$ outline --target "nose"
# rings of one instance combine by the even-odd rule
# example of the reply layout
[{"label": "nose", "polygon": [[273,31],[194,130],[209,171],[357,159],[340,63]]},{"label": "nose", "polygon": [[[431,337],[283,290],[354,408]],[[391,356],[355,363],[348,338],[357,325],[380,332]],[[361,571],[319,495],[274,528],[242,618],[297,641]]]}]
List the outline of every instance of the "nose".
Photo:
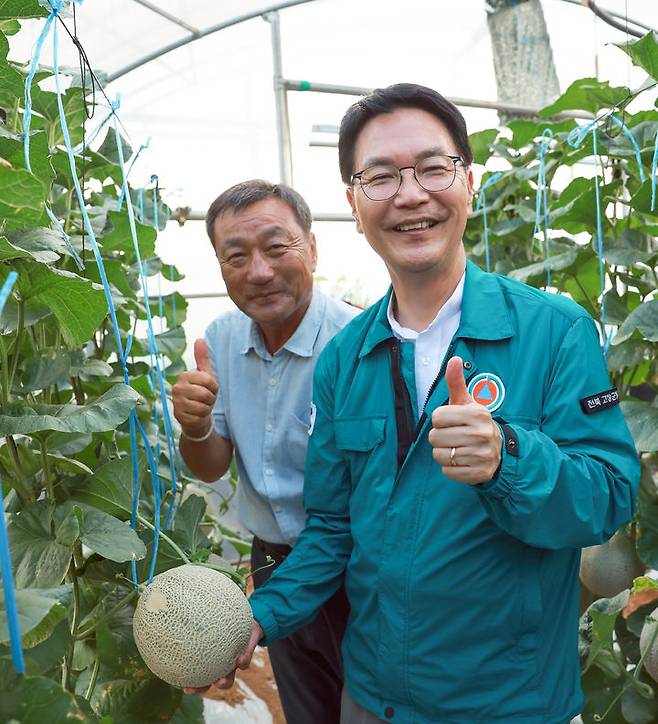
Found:
[{"label": "nose", "polygon": [[402,207],[411,206],[416,206],[425,202],[429,199],[429,193],[420,185],[416,179],[413,168],[405,168],[400,171],[401,177],[401,185],[394,199],[395,204]]},{"label": "nose", "polygon": [[254,284],[265,284],[272,280],[274,273],[271,263],[264,254],[257,250],[252,254],[247,274],[247,281]]}]

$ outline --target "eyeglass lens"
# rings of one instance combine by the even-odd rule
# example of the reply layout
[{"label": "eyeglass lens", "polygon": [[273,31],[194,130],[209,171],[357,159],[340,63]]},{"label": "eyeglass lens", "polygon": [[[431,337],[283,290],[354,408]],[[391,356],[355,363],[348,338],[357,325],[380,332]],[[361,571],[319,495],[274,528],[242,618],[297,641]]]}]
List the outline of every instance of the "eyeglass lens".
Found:
[{"label": "eyeglass lens", "polygon": [[[454,181],[456,173],[456,163],[450,156],[438,155],[422,159],[414,166],[414,175],[421,187],[430,192],[436,192],[444,190],[451,186]],[[385,200],[395,195],[401,186],[401,170],[393,165],[377,165],[365,169],[360,176],[361,185],[366,196],[372,200]]]}]

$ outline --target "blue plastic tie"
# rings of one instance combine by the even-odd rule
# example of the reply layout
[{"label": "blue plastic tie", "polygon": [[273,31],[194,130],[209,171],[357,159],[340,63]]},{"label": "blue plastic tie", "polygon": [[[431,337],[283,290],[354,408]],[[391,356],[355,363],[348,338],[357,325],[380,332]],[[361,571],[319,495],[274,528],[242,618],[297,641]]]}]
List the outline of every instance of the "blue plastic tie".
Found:
[{"label": "blue plastic tie", "polygon": [[476,212],[482,209],[483,213],[483,218],[485,253],[486,271],[490,272],[490,258],[487,217],[486,198],[486,190],[502,176],[502,172],[496,172],[481,186],[478,192],[478,198],[476,204]]},{"label": "blue plastic tie", "polygon": [[[0,477],[0,571],[4,594],[5,607],[8,625],[12,659],[15,670],[21,674],[25,673],[25,666],[22,648],[18,611],[15,598],[15,593],[8,536],[5,522],[4,501],[2,490],[2,481]],[[15,271],[10,271],[0,290],[0,315],[1,315],[18,275]]]},{"label": "blue plastic tie", "polygon": [[175,499],[177,487],[177,480],[174,463],[175,457],[173,429],[168,409],[164,377],[158,359],[158,351],[153,326],[147,282],[143,272],[143,266],[137,240],[134,211],[130,194],[118,127],[115,116],[113,122],[119,158],[119,164],[122,170],[123,185],[133,245],[137,260],[137,265],[140,272],[140,278],[147,316],[147,335],[150,351],[154,358],[163,410],[163,419],[167,442],[171,481],[172,499],[168,507],[165,523],[166,528],[170,527],[175,513]]},{"label": "blue plastic tie", "polygon": [[653,158],[651,161],[651,210],[653,211],[656,207],[656,175],[658,172],[658,131],[656,131],[656,140],[653,147]]},{"label": "blue plastic tie", "polygon": [[160,511],[161,507],[160,486],[158,478],[158,468],[152,452],[150,444],[139,418],[135,416],[136,423],[144,444],[149,463],[154,496],[154,529],[153,552],[149,569],[147,584],[150,584],[153,578],[157,557],[160,534]]},{"label": "blue plastic tie", "polygon": [[645,182],[645,176],[642,164],[640,149],[638,144],[632,133],[623,122],[618,119],[614,114],[609,115],[612,121],[622,130],[629,139],[634,147],[635,155],[638,166],[641,183]]},{"label": "blue plastic tie", "polygon": [[[30,157],[30,132],[32,113],[32,103],[31,88],[37,69],[39,60],[43,46],[52,26],[54,20],[62,6],[63,0],[52,6],[53,10],[46,20],[35,46],[29,72],[25,84],[25,103],[23,123],[23,138],[25,165],[27,170],[32,173]],[[79,269],[84,269],[84,264],[71,242],[70,238],[46,202],[44,206],[47,215],[64,241],[71,255]]]},{"label": "blue plastic tie", "polygon": [[[101,255],[86,207],[78,178],[68,126],[62,103],[62,94],[59,76],[58,43],[57,23],[53,28],[53,66],[57,97],[57,101],[61,127],[72,177],[84,223],[98,268],[112,324],[117,350],[117,355],[123,367],[124,384],[130,385],[126,362],[127,356],[124,351],[115,308]],[[138,467],[135,462],[137,457],[136,437],[133,433],[131,440],[134,470]],[[136,567],[132,566],[133,584],[137,588]],[[138,480],[134,479],[133,483],[134,489],[138,489]],[[133,500],[133,506],[137,506],[137,501]]]},{"label": "blue plastic tie", "polygon": [[542,221],[543,223],[543,234],[546,257],[547,273],[547,288],[551,287],[551,270],[550,247],[550,239],[548,235],[548,228],[549,224],[548,217],[549,212],[548,205],[548,193],[549,189],[546,181],[545,154],[553,138],[553,133],[550,128],[546,128],[542,133],[539,150],[539,166],[537,184],[535,211],[535,223],[533,231],[533,239],[542,229]]},{"label": "blue plastic tie", "polygon": [[572,147],[577,148],[583,141],[588,133],[592,132],[593,152],[596,170],[595,179],[596,220],[597,224],[597,247],[599,262],[600,283],[601,291],[601,324],[603,343],[603,351],[606,355],[610,345],[612,335],[607,333],[606,326],[605,295],[605,273],[603,255],[602,226],[600,193],[599,174],[599,160],[596,127],[598,122],[602,119],[598,118],[583,126],[578,126],[569,133],[567,140]]}]

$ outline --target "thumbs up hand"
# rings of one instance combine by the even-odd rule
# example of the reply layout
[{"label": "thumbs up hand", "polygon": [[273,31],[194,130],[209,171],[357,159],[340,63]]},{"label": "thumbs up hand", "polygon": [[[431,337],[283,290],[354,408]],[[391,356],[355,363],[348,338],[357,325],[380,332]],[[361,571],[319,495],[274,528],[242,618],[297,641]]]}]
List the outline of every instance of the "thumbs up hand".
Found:
[{"label": "thumbs up hand", "polygon": [[432,428],[428,436],[434,460],[440,465],[445,476],[457,481],[469,484],[479,484],[489,481],[494,475],[501,461],[502,437],[499,427],[493,420],[490,412],[483,406],[475,402],[468,392],[463,373],[463,363],[460,357],[453,357],[448,362],[445,375],[449,396],[449,404],[436,408],[432,414]]},{"label": "thumbs up hand", "polygon": [[218,390],[218,384],[210,358],[208,346],[204,339],[197,339],[194,344],[194,353],[196,365],[196,369],[181,373],[173,387],[173,399],[174,415],[182,427],[184,433],[189,437],[203,437],[210,429],[212,425],[212,412]]}]

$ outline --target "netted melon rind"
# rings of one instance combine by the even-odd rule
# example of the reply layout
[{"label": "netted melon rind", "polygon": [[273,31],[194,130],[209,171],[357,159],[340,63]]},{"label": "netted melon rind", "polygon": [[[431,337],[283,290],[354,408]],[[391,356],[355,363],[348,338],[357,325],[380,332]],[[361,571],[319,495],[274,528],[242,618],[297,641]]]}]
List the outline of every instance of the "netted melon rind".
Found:
[{"label": "netted melon rind", "polygon": [[140,596],[133,619],[133,631],[138,650],[149,669],[165,682],[177,687],[203,687],[232,671],[236,657],[245,650],[252,632],[252,613],[246,598],[238,586],[225,575],[212,569],[194,565],[184,565],[157,575]]},{"label": "netted melon rind", "polygon": [[580,579],[591,592],[602,597],[611,598],[632,585],[634,578],[643,574],[644,568],[636,553],[632,542],[623,535],[615,534],[610,540],[603,544],[582,549],[580,571]]}]

